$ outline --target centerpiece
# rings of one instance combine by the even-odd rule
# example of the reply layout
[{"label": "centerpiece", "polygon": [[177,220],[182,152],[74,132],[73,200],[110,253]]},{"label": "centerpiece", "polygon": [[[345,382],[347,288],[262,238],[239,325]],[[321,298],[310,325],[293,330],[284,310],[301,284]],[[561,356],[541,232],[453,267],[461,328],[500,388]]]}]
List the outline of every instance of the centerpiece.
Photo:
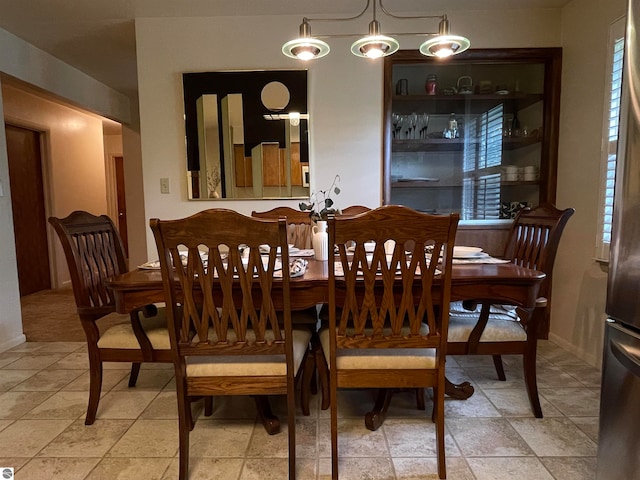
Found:
[{"label": "centerpiece", "polygon": [[336,175],[331,185],[328,189],[312,192],[308,202],[300,202],[299,205],[300,210],[309,212],[310,217],[315,224],[312,228],[313,233],[312,244],[314,251],[315,258],[323,261],[328,259],[328,245],[327,220],[330,214],[339,214],[340,210],[333,208],[334,202],[330,195],[334,194],[337,195],[341,192],[337,184],[340,180],[340,176]]}]

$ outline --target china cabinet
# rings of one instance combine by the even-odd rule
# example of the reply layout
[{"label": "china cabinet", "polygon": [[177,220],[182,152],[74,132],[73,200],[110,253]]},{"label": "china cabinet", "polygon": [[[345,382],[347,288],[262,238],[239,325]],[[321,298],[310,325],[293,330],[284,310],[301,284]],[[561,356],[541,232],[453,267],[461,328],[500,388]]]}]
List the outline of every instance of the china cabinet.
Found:
[{"label": "china cabinet", "polygon": [[384,74],[384,163],[383,188],[385,204],[403,204],[419,210],[434,213],[458,212],[462,219],[460,237],[478,243],[492,253],[501,253],[501,230],[506,232],[513,217],[519,208],[555,201],[560,93],[561,48],[531,48],[527,49],[473,49],[446,60],[424,57],[417,51],[401,51],[385,59]]}]

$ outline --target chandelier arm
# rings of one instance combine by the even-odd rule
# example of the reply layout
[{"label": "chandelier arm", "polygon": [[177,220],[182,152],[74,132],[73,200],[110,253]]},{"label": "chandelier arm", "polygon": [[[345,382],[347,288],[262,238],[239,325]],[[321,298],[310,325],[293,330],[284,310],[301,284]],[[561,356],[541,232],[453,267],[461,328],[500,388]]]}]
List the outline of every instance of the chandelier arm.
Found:
[{"label": "chandelier arm", "polygon": [[[358,33],[346,33],[344,34],[334,34],[318,35],[314,35],[314,38],[322,39],[329,38],[340,38],[361,37],[366,34]],[[385,33],[385,35],[390,36],[437,36],[439,32],[404,32],[400,33]]]},{"label": "chandelier arm", "polygon": [[420,15],[416,16],[412,15],[411,16],[407,15],[398,15],[391,12],[386,9],[383,4],[382,0],[378,0],[379,5],[382,12],[386,15],[394,18],[401,19],[432,19],[437,18],[442,20],[446,20],[446,14],[440,15]]},{"label": "chandelier arm", "polygon": [[348,21],[357,19],[363,16],[367,11],[370,5],[371,0],[367,0],[364,9],[358,14],[354,16],[349,17],[335,18],[321,18],[303,17],[303,21],[309,22],[314,21],[312,22],[331,21]]}]

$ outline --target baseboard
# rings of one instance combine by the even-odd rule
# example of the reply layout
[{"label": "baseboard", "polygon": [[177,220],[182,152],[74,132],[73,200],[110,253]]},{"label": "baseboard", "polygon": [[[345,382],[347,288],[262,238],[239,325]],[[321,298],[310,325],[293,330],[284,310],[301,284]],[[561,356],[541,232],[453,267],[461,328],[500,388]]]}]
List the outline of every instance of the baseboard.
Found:
[{"label": "baseboard", "polygon": [[600,361],[595,355],[588,353],[562,338],[555,334],[551,332],[549,334],[549,340],[559,346],[566,350],[575,355],[589,364],[599,369],[601,368]]},{"label": "baseboard", "polygon": [[23,333],[7,341],[0,343],[0,352],[3,352],[9,349],[26,342],[26,337]]}]

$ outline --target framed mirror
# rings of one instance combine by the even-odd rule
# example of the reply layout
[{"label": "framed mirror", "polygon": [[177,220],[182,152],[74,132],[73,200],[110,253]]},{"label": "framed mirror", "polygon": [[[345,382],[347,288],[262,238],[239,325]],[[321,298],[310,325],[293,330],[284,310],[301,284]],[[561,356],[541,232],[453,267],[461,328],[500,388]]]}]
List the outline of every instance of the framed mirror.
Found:
[{"label": "framed mirror", "polygon": [[309,121],[307,106],[307,70],[270,70],[266,71],[231,71],[188,73],[183,74],[187,161],[190,199],[309,198],[309,147],[308,143]]}]

